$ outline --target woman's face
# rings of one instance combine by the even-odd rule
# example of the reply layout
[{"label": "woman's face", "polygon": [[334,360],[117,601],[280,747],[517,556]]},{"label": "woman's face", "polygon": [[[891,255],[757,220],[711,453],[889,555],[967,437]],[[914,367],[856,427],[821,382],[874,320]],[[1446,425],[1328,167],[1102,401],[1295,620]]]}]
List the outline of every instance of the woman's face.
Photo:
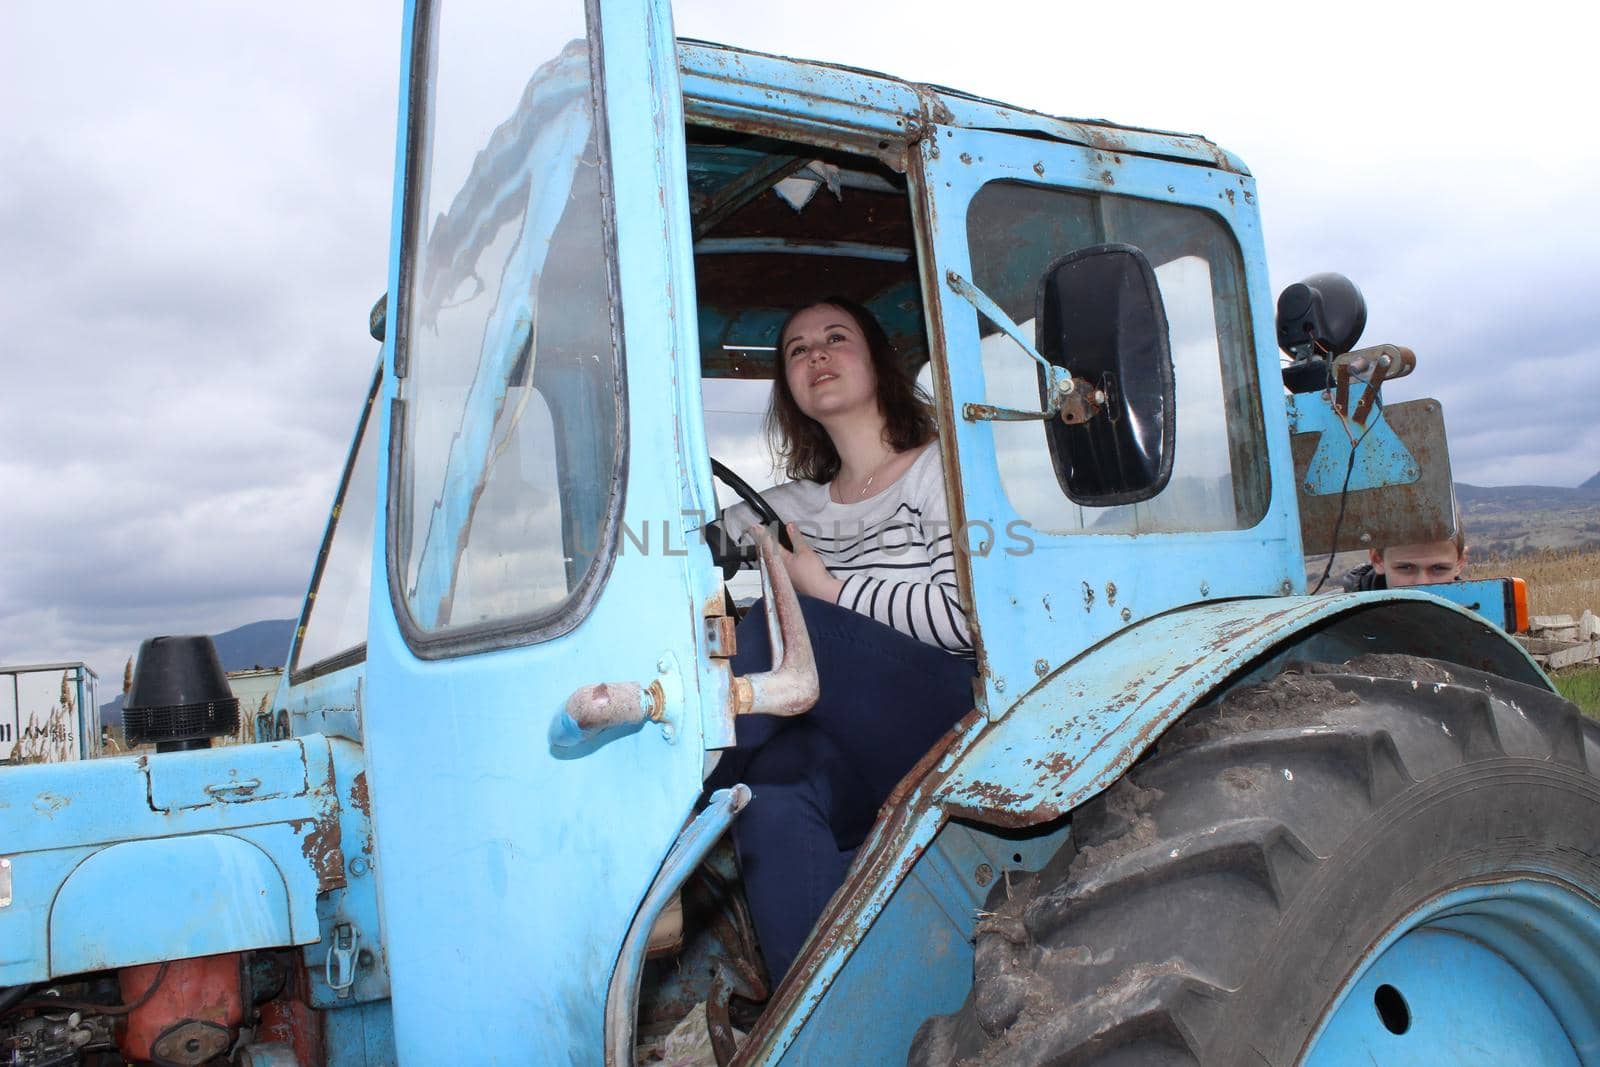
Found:
[{"label": "woman's face", "polygon": [[817,304],[794,315],[779,344],[787,384],[799,410],[819,422],[864,409],[877,410],[877,382],[869,347],[858,323],[848,312],[829,304]]}]

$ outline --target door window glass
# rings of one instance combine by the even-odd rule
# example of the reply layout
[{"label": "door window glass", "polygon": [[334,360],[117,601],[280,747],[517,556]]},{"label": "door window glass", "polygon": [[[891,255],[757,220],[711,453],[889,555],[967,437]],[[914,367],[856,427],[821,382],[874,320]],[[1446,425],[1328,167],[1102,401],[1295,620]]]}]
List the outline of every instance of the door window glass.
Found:
[{"label": "door window glass", "polygon": [[404,472],[396,481],[395,578],[414,627],[428,633],[550,619],[597,582],[615,528],[623,450],[622,381],[612,302],[608,181],[583,9],[520,5],[490,8],[466,5],[431,12],[419,135],[413,135],[397,373],[402,375]]},{"label": "door window glass", "polygon": [[[1033,334],[1037,283],[1052,260],[1077,248],[1111,241],[1141,247],[1154,268],[1169,321],[1177,400],[1175,463],[1167,488],[1147,502],[1102,508],[1083,507],[1066,499],[1052,466],[1042,422],[992,422],[1001,483],[1013,508],[1035,528],[1052,532],[1132,533],[1247,528],[1263,517],[1267,500],[1266,454],[1242,274],[1236,243],[1218,219],[1197,209],[1114,196],[1097,196],[1010,182],[995,182],[981,189],[969,209],[968,234],[975,282],[1029,335]],[[982,319],[980,348],[987,404],[1038,410],[1044,402],[1035,363],[1010,339]]]},{"label": "door window glass", "polygon": [[307,606],[305,628],[299,640],[291,673],[295,681],[358,660],[366,641],[371,574],[375,502],[376,448],[373,442],[378,421],[370,417],[370,394],[360,436],[341,486]]}]

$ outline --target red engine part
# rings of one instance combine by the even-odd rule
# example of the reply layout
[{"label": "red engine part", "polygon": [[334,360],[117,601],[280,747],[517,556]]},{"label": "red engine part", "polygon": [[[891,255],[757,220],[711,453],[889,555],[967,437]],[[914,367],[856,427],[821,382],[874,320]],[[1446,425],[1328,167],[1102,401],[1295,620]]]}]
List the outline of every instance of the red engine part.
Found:
[{"label": "red engine part", "polygon": [[227,1052],[234,1042],[245,1013],[241,954],[230,953],[124,968],[117,974],[124,1002],[137,1005],[129,1013],[119,1039],[119,1049],[129,1060],[154,1063],[163,1067],[194,1067]]},{"label": "red engine part", "polygon": [[259,1042],[279,1042],[291,1046],[297,1061],[303,1067],[320,1067],[324,1063],[323,1042],[323,1014],[309,1006],[309,982],[304,967],[298,963],[291,968],[287,984],[279,996],[261,1006],[254,1037]]}]

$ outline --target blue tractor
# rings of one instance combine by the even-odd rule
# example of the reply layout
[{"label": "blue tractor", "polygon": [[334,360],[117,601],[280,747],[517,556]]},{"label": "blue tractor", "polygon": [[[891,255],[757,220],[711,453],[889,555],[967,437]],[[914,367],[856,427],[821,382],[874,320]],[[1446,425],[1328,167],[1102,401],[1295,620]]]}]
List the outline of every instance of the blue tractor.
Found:
[{"label": "blue tractor", "polygon": [[[1515,643],[1498,584],[1308,596],[1307,552],[1438,539],[1453,532],[1448,463],[1434,401],[1383,406],[1380,386],[1415,363],[1395,345],[1355,350],[1365,312],[1351,285],[1326,275],[1270,296],[1255,183],[1241,161],[1203,138],[1059,118],[876,74],[675,39],[666,0],[488,5],[407,3],[388,300],[373,312],[382,351],[277,698],[249,746],[207,747],[228,696],[186,679],[211,677],[203,642],[148,642],[135,683],[154,752],[0,771],[0,1064],[633,1064],[643,1043],[704,1004],[716,1059],[749,1064],[1600,1063],[1600,738]],[[783,567],[705,534],[719,507],[712,456],[757,485],[768,472],[759,423],[783,309],[818,286],[870,305],[934,398],[961,588],[978,655],[971,709],[894,790],[787,977],[763,990],[727,830],[752,798],[744,785],[703,795],[705,777],[742,716],[800,709],[816,694],[816,664]],[[779,663],[753,677],[732,671],[733,621],[754,590],[768,597]],[[650,936],[681,910],[681,927],[658,956]]]}]

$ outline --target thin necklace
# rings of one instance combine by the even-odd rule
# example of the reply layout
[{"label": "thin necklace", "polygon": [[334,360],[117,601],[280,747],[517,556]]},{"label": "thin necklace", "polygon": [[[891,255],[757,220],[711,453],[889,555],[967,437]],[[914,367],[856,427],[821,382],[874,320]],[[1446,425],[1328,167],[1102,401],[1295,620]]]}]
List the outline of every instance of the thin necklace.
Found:
[{"label": "thin necklace", "polygon": [[[866,497],[867,493],[873,485],[876,475],[882,471],[899,453],[891,452],[868,476],[855,495],[855,501],[858,502]],[[844,503],[842,499],[837,502]],[[840,492],[842,498],[842,488]]]}]

